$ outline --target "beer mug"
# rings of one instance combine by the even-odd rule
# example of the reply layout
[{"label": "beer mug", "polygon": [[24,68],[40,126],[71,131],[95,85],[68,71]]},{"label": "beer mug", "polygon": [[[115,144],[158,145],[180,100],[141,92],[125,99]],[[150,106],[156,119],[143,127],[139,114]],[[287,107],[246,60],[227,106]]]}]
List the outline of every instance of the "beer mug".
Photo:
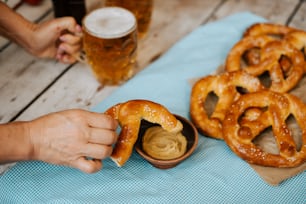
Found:
[{"label": "beer mug", "polygon": [[137,42],[137,24],[135,16],[129,11],[123,8],[115,7],[106,7],[97,9],[86,15],[83,21],[84,32],[83,35],[83,46],[87,62],[91,67],[94,74],[99,82],[104,85],[117,85],[122,83],[130,78],[134,75],[136,68]]},{"label": "beer mug", "polygon": [[152,15],[153,7],[153,0],[105,0],[105,6],[116,6],[125,8],[129,10],[136,16],[137,22],[138,32],[138,36],[139,38],[143,38],[147,33],[150,25]]}]

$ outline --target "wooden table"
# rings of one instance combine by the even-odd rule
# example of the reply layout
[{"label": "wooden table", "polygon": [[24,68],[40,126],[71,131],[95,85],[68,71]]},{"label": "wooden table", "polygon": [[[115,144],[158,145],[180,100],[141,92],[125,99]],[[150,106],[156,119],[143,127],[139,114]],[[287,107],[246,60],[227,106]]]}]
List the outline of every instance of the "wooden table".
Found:
[{"label": "wooden table", "polygon": [[[117,86],[110,86],[102,87],[93,76],[88,65],[80,63],[77,63],[72,65],[62,64],[52,60],[37,59],[15,44],[5,39],[0,37],[0,123],[5,123],[20,120],[30,120],[51,112],[74,108],[80,108],[89,110],[102,101],[118,88]],[[248,11],[263,17],[272,22],[283,24],[306,30],[306,0],[155,0],[154,10],[152,19],[152,23],[147,37],[139,41],[138,60],[139,69],[142,70],[155,61],[177,42],[196,28],[201,25],[212,22],[237,12]],[[40,22],[53,18],[53,12],[52,5],[50,0],[43,0],[42,4],[35,6],[31,6],[24,3],[20,4],[21,0],[9,0],[8,5],[31,21]],[[88,12],[102,5],[102,0],[87,0],[87,8]]]},{"label": "wooden table", "polygon": [[[30,120],[51,112],[74,108],[80,108],[89,110],[108,96],[119,87],[115,86],[110,86],[102,87],[93,76],[88,65],[80,63],[69,65],[59,63],[53,60],[47,60],[37,59],[15,44],[5,39],[0,37],[0,123],[5,123],[18,120]],[[148,37],[139,41],[138,60],[139,70],[143,69],[155,61],[178,41],[199,26],[222,18],[235,13],[245,11],[249,11],[263,17],[272,22],[277,23],[284,24],[302,29],[305,29],[306,10],[306,0],[201,0],[155,0],[154,11]],[[31,21],[40,22],[53,18],[53,12],[51,0],[44,0],[39,6],[31,6],[21,2],[20,0],[8,0],[8,5]],[[86,4],[88,12],[102,5],[102,0],[87,0]]]},{"label": "wooden table", "polygon": [[[17,120],[29,120],[50,112],[73,108],[90,109],[111,94],[118,86],[109,86],[103,87],[96,81],[87,65],[80,63],[70,65],[62,64],[52,60],[46,60],[38,59],[28,54],[21,48],[1,37],[0,42],[0,48],[1,52],[0,57],[0,122],[4,123]],[[139,42],[138,60],[139,68],[143,69],[156,60],[178,41],[200,25],[208,23],[238,12],[245,11],[249,11],[261,16],[273,22],[290,25],[298,28],[305,29],[306,7],[306,1],[300,0],[222,0],[155,0],[152,22],[148,36]],[[32,21],[39,22],[54,18],[51,1],[45,0],[38,6],[31,6],[24,3],[17,7],[16,11]],[[102,5],[102,1],[92,0],[87,0],[87,10],[89,11]],[[9,0],[8,3],[11,7],[15,7],[19,1],[15,0]]]}]

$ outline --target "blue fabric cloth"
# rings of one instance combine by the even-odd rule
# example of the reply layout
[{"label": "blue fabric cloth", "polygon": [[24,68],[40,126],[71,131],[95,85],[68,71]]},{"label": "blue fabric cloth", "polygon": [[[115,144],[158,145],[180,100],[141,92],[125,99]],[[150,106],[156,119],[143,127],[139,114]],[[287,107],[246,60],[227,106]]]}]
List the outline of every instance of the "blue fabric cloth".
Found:
[{"label": "blue fabric cloth", "polygon": [[[306,204],[306,176],[305,172],[287,180],[275,187],[267,185],[250,166],[232,153],[224,142],[200,136],[198,147],[192,156],[174,168],[166,170],[161,170],[153,167],[135,152],[123,168],[118,168],[110,159],[104,160],[104,169],[94,174],[85,174],[75,169],[47,164],[42,162],[20,162],[0,178],[0,203],[283,203],[301,203]],[[239,40],[244,29],[253,23],[265,21],[264,19],[250,13],[239,13],[216,22],[207,24],[197,29],[180,41],[158,60],[114,92],[110,97],[103,101],[92,110],[102,112],[116,103],[138,98],[151,100],[163,104],[172,112],[189,118],[189,100],[191,87],[188,80],[212,73],[222,63],[233,44]]]}]

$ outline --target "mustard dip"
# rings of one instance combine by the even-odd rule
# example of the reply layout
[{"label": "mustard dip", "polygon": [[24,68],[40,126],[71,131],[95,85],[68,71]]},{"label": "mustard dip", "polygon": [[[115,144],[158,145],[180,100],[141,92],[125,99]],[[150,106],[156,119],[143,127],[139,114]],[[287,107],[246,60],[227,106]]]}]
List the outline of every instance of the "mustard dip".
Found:
[{"label": "mustard dip", "polygon": [[152,127],[147,129],[142,139],[142,146],[144,151],[149,155],[156,159],[168,160],[177,158],[183,155],[186,151],[187,145],[187,141],[186,137],[179,132],[180,133],[172,133],[165,130],[162,127],[158,126],[154,126]]}]

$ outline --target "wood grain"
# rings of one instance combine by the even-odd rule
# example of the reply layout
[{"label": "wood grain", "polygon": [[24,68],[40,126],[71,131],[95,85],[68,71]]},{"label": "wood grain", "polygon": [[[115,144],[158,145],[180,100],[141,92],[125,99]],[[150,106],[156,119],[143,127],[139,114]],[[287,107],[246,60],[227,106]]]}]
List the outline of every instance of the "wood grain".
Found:
[{"label": "wood grain", "polygon": [[[89,109],[99,103],[119,87],[113,86],[102,87],[94,78],[88,65],[80,63],[71,66],[62,64],[51,60],[43,60],[32,57],[16,45],[12,44],[3,48],[0,55],[0,122],[7,122],[13,120],[27,120],[32,119],[47,113],[72,108],[80,108]],[[143,69],[155,61],[169,49],[178,41],[202,24],[215,21],[238,12],[249,11],[255,14],[263,17],[272,22],[286,24],[305,29],[306,7],[306,2],[297,0],[204,0],[173,0],[169,1],[161,0],[155,0],[154,11],[148,37],[139,41],[138,58],[139,71]],[[34,8],[27,5],[22,5],[19,9],[20,13],[33,21],[39,20],[43,21],[53,18],[51,1],[45,0],[43,5]],[[100,6],[100,1],[94,0],[87,1],[88,10],[92,10]],[[6,42],[0,39],[0,47]]]}]

